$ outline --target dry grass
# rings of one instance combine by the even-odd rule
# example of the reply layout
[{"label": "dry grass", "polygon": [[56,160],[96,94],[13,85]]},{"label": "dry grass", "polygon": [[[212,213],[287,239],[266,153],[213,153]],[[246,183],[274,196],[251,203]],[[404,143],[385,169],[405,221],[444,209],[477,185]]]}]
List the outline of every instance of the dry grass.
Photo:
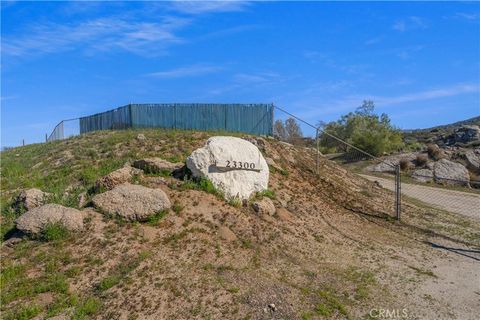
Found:
[{"label": "dry grass", "polygon": [[[2,312],[11,311],[13,319],[24,313],[27,317],[63,314],[75,318],[98,318],[257,319],[363,318],[374,307],[407,307],[414,311],[424,312],[414,289],[423,278],[414,283],[408,280],[420,274],[428,276],[438,253],[421,242],[442,237],[467,242],[480,228],[474,221],[460,227],[452,216],[413,204],[405,204],[404,221],[399,224],[393,221],[393,195],[325,159],[320,162],[320,175],[315,175],[315,157],[310,149],[295,149],[267,139],[262,153],[273,159],[288,175],[276,170],[271,171],[269,190],[261,195],[270,197],[277,208],[285,208],[291,215],[291,219],[256,215],[249,206],[232,206],[205,188],[190,187],[188,181],[148,176],[138,182],[147,186],[164,190],[175,205],[170,212],[163,212],[154,223],[129,223],[107,219],[91,208],[84,209],[88,217],[88,230],[83,233],[49,242],[25,241],[13,247],[2,247]],[[188,152],[204,144],[208,134],[174,133],[144,129],[146,142],[135,141],[136,132],[104,132],[76,138],[50,145],[47,153],[28,153],[33,158],[20,163],[45,163],[32,170],[18,169],[12,182],[2,187],[7,202],[15,190],[31,183],[23,179],[35,178],[41,171],[47,174],[42,186],[49,190],[59,183],[66,188],[71,184],[79,183],[87,190],[106,167],[115,168],[116,159],[127,161],[143,157],[160,155],[182,161]],[[448,315],[452,310],[445,307],[443,302],[434,300],[429,307],[436,315]],[[75,157],[56,167],[51,158],[70,150]],[[217,232],[222,225],[235,233],[236,240],[227,241]],[[20,148],[5,156],[7,162],[16,160],[15,153],[27,154],[28,150]],[[78,148],[93,150],[88,154],[75,152]],[[8,178],[15,172],[10,170],[7,177],[2,170],[2,178]],[[64,171],[66,166],[76,168],[73,172]],[[273,303],[277,307],[274,312],[267,306]],[[86,179],[89,166],[94,168]],[[399,301],[394,294],[404,297]]]}]

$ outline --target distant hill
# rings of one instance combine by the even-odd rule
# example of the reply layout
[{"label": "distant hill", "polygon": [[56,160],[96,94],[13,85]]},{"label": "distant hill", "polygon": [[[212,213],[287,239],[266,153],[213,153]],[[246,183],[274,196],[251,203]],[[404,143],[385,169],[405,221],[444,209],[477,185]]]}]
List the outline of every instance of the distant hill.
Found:
[{"label": "distant hill", "polygon": [[449,124],[441,125],[428,128],[418,129],[407,129],[403,131],[406,133],[410,133],[423,131],[442,130],[452,130],[452,132],[455,128],[460,127],[464,125],[479,125],[480,127],[480,116],[476,116],[478,117],[473,117],[468,119],[456,122]]},{"label": "distant hill", "polygon": [[463,147],[475,147],[480,145],[479,139],[471,138],[465,138],[465,141],[455,141],[455,137],[454,133],[464,126],[469,125],[473,125],[480,126],[480,116],[475,117],[449,124],[436,126],[434,127],[422,129],[403,130],[405,142],[410,143],[416,142],[425,144],[430,143],[437,143],[439,146],[452,145]]}]

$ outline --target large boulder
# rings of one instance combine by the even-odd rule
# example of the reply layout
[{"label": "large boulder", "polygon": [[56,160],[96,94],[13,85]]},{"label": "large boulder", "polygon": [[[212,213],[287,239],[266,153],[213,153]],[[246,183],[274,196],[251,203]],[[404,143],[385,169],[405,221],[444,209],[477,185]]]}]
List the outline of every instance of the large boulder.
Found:
[{"label": "large boulder", "polygon": [[17,209],[23,208],[27,210],[30,210],[39,206],[44,205],[45,201],[52,195],[50,194],[34,188],[24,190],[16,197],[14,205]]},{"label": "large boulder", "polygon": [[480,171],[480,148],[477,148],[473,150],[469,150],[465,153],[465,157],[467,164],[467,166],[473,171],[479,173]]},{"label": "large boulder", "polygon": [[69,231],[79,231],[84,228],[83,221],[84,216],[83,216],[82,212],[76,209],[62,206],[57,204],[47,204],[28,211],[15,220],[16,228],[26,233],[35,235],[41,233],[48,224],[62,223]]},{"label": "large boulder", "polygon": [[101,190],[102,189],[110,190],[119,185],[129,182],[131,182],[136,175],[137,177],[142,175],[143,171],[139,169],[128,166],[125,166],[108,174],[105,176],[97,180],[95,184],[96,188]]},{"label": "large boulder", "polygon": [[469,179],[470,179],[468,170],[461,164],[446,159],[442,159],[434,163],[434,177],[436,182],[457,185],[469,185]]},{"label": "large boulder", "polygon": [[434,174],[433,176],[433,171],[429,169],[416,169],[412,174],[412,178],[420,182],[429,182],[433,180]]},{"label": "large boulder", "polygon": [[185,164],[181,163],[172,163],[168,161],[164,160],[160,158],[147,158],[145,159],[137,160],[133,162],[133,167],[143,170],[146,173],[154,173],[171,172],[180,169]]},{"label": "large boulder", "polygon": [[214,186],[222,191],[227,199],[239,198],[240,199],[247,199],[254,193],[259,192],[268,188],[269,174],[268,166],[263,156],[257,147],[250,142],[236,137],[217,136],[209,138],[205,146],[194,151],[187,159],[187,166],[191,171],[193,176],[199,178],[208,178],[214,185]]},{"label": "large boulder", "polygon": [[127,220],[132,221],[145,221],[151,216],[165,209],[170,208],[171,204],[167,195],[160,189],[153,189],[138,185],[134,185],[126,183],[118,186],[111,190],[97,195],[92,199],[94,206],[103,212],[122,217]]}]

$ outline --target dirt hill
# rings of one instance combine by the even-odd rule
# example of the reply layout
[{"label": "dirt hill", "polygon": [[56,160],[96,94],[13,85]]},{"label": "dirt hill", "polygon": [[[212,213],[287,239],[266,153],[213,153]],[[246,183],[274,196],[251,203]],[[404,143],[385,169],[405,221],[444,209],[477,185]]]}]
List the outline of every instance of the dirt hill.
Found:
[{"label": "dirt hill", "polygon": [[[264,156],[274,159],[276,165],[270,167],[269,191],[256,196],[271,198],[277,210],[275,215],[259,215],[253,210],[250,202],[243,205],[225,201],[211,189],[163,174],[148,175],[133,182],[152,188],[161,188],[173,202],[172,210],[144,223],[131,223],[96,212],[89,201],[95,193],[94,183],[99,178],[133,160],[154,156],[174,162],[183,162],[192,151],[201,146],[213,134],[181,131],[144,130],[97,132],[53,143],[26,146],[2,152],[2,216],[2,237],[4,241],[14,234],[13,221],[21,212],[13,208],[14,197],[23,189],[33,187],[55,194],[50,201],[77,208],[79,195],[87,191],[85,212],[87,229],[79,234],[54,234],[46,239],[27,239],[15,244],[1,245],[1,312],[4,319],[63,317],[79,319],[340,319],[378,318],[380,310],[392,310],[408,318],[435,319],[446,318],[473,319],[478,313],[480,292],[473,279],[479,279],[478,261],[458,254],[480,246],[480,221],[425,207],[420,203],[404,203],[402,223],[393,220],[393,194],[322,157],[319,174],[315,174],[315,155],[312,149],[294,147],[276,140],[246,137],[258,144]],[[136,139],[140,132],[147,139]]]}]

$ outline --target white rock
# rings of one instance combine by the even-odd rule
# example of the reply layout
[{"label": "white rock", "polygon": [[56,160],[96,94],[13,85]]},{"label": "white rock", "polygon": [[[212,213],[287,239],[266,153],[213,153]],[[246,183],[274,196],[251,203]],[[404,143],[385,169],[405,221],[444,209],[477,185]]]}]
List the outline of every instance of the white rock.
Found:
[{"label": "white rock", "polygon": [[[191,170],[194,177],[201,177],[208,178],[216,187],[222,191],[227,199],[231,199],[237,197],[241,199],[248,199],[252,194],[268,189],[269,170],[265,159],[257,147],[246,140],[234,137],[218,136],[209,139],[205,146],[194,151],[187,159],[187,167]],[[241,162],[243,168],[246,163],[255,165],[255,170],[246,170],[238,168],[225,168],[228,162],[230,167],[234,166],[234,160],[237,165]]]}]

